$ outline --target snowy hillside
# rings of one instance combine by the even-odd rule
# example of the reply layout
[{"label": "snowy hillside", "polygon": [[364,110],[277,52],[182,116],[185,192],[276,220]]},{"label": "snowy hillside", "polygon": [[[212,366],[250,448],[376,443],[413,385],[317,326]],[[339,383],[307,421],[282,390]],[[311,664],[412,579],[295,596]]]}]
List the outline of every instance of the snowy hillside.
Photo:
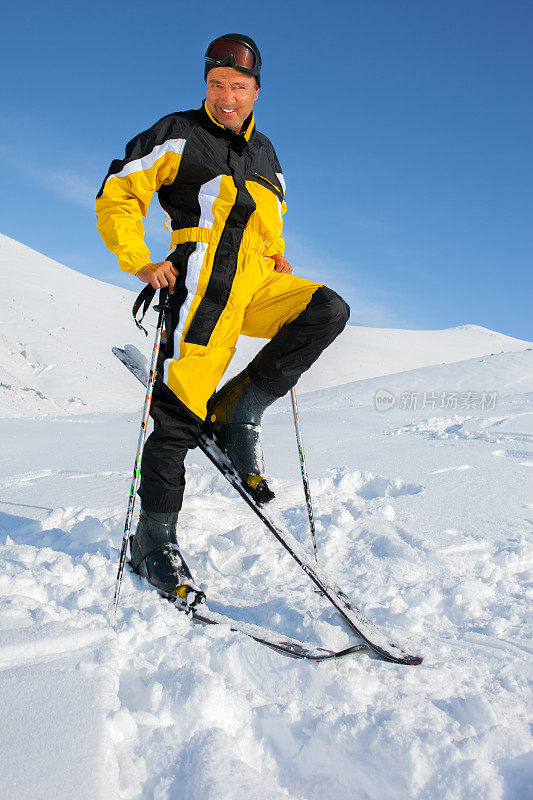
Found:
[{"label": "snowy hillside", "polygon": [[355,382],[309,393],[302,398],[302,404],[317,407],[329,408],[333,406],[357,406],[375,404],[377,394],[389,393],[393,399],[378,401],[379,411],[387,410],[390,404],[408,410],[439,408],[456,409],[465,411],[482,407],[494,409],[502,398],[512,395],[533,392],[533,347],[521,351],[489,355],[436,366],[430,366]]},{"label": "snowy hillside", "polygon": [[0,278],[2,285],[0,309],[0,412],[3,416],[78,413],[111,409],[133,409],[139,406],[138,394],[128,381],[116,380],[116,360],[110,352],[110,343],[136,330],[130,315],[134,294],[82,275],[0,234]]},{"label": "snowy hillside", "polygon": [[[15,800],[283,800],[529,800],[533,795],[531,584],[533,577],[533,352],[528,344],[474,326],[442,331],[389,331],[350,327],[336,344],[335,358],[317,364],[300,404],[322,567],[395,642],[425,656],[421,667],[394,666],[361,654],[332,664],[305,664],[282,656],[224,628],[203,628],[192,623],[130,573],[126,574],[117,618],[112,625],[110,611],[143,395],[141,387],[109,353],[111,343],[147,346],[129,318],[132,295],[80,275],[4,238],[0,239],[3,279],[8,261],[19,258],[31,280],[23,309],[14,277],[2,299],[0,440],[0,717],[2,773],[0,796]],[[213,610],[327,647],[346,647],[355,640],[326,602],[198,450],[189,454],[186,496],[179,527],[182,546]],[[272,514],[310,550],[309,534],[291,414],[286,401],[272,405],[264,421],[265,456],[276,494]],[[254,343],[243,339],[238,357],[243,362]]]},{"label": "snowy hillside", "polygon": [[[131,292],[101,282],[78,273],[0,234],[0,276],[3,291],[0,303],[0,413],[4,416],[83,413],[87,411],[130,411],[139,408],[139,394],[110,352],[111,346],[131,343],[148,355],[153,341],[136,328],[131,317],[131,306],[142,284],[133,278]],[[476,326],[468,325],[441,331],[415,331],[357,327],[354,319],[342,336],[329,348],[327,357],[302,377],[299,392],[322,389],[358,380],[425,366],[491,354],[526,349],[528,343]],[[263,342],[241,337],[236,355],[228,373],[232,375],[245,366]],[[156,314],[151,310],[146,320],[155,325]]]}]

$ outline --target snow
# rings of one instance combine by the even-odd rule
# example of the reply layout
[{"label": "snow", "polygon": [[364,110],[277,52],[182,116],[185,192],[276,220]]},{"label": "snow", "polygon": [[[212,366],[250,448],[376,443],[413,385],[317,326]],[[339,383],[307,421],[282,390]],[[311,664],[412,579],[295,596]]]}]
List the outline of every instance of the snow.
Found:
[{"label": "snow", "polygon": [[[156,800],[212,800],[344,797],[360,800],[523,800],[533,796],[533,751],[530,724],[532,664],[531,613],[533,482],[533,353],[531,345],[473,325],[445,331],[398,331],[349,327],[297,389],[322,567],[394,642],[426,657],[421,667],[394,666],[360,654],[340,662],[314,665],[288,659],[228,629],[195,626],[134,576],[126,573],[116,622],[110,613],[144,390],[110,353],[111,346],[129,343],[149,354],[151,342],[135,329],[129,313],[134,295],[80,275],[5,237],[0,237],[2,281],[0,349],[0,561],[0,718],[3,794],[6,798]],[[213,610],[326,647],[343,647],[355,641],[301,572],[197,449],[190,454],[186,498],[180,521],[180,542]],[[266,465],[277,495],[272,514],[311,552],[290,404],[286,399],[270,408],[263,426]],[[260,343],[243,339],[231,370],[235,372]],[[394,404],[378,412],[374,402],[379,389],[394,395]],[[24,297],[9,265],[16,261],[28,280]]]}]

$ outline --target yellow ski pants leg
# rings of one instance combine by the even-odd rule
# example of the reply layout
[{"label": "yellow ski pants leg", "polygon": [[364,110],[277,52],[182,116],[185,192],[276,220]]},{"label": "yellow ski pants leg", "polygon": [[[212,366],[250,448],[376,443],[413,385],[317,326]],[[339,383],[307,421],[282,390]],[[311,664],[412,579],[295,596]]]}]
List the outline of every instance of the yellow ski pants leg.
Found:
[{"label": "yellow ski pants leg", "polygon": [[174,331],[174,357],[166,360],[164,364],[164,381],[171,390],[194,415],[204,421],[207,412],[206,404],[217,387],[235,352],[235,345],[240,334],[252,337],[271,339],[285,323],[291,322],[306,308],[320,284],[296,276],[270,271],[249,297],[238,284],[230,296],[228,302],[222,310],[206,346],[187,341],[187,334],[199,307],[201,298],[197,297],[192,301],[186,317]]}]

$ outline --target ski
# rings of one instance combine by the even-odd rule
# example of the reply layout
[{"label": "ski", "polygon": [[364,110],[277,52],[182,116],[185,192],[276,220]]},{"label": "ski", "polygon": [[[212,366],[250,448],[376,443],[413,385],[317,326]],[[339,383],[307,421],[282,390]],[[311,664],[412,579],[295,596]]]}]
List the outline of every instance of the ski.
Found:
[{"label": "ski", "polygon": [[331,660],[337,660],[350,655],[367,652],[369,647],[365,644],[358,644],[338,651],[334,651],[324,647],[312,645],[283,635],[254,624],[240,622],[208,609],[203,605],[190,611],[181,608],[175,604],[178,610],[187,612],[191,615],[194,621],[208,625],[226,625],[230,627],[231,631],[240,633],[276,651],[294,658],[316,662]]},{"label": "ski", "polygon": [[[193,607],[189,606],[173,597],[160,593],[162,597],[168,600],[178,611],[187,615],[196,623],[200,623],[204,625],[227,625],[231,631],[242,634],[265,646],[285,655],[298,659],[319,662],[331,660],[338,660],[350,655],[362,654],[368,652],[368,646],[364,644],[356,644],[340,650],[334,650],[305,642],[296,639],[255,624],[239,621],[209,609],[205,602]],[[140,577],[132,567],[130,560],[128,564],[132,573]]]},{"label": "ski", "polygon": [[323,570],[313,563],[297,540],[287,531],[281,530],[267,514],[255,502],[244,486],[240,477],[225,454],[217,446],[213,440],[202,433],[199,438],[199,447],[237,491],[253,511],[298,564],[341,615],[350,628],[382,659],[405,665],[418,665],[422,662],[422,657],[410,655],[390,641],[385,635],[358,607],[353,604],[342,590],[327,577]]},{"label": "ski", "polygon": [[[419,665],[422,661],[422,657],[410,654],[391,642],[379,627],[369,619],[325,573],[318,565],[314,564],[297,540],[287,531],[283,530],[256,504],[244,485],[240,477],[227,457],[205,433],[201,433],[198,442],[199,447],[236,490],[247,504],[313,582],[317,588],[330,602],[353,632],[367,644],[371,652],[383,660],[404,665]],[[147,382],[147,369],[143,366],[144,356],[135,348],[130,346],[123,350],[114,346],[113,353],[145,386]]]}]

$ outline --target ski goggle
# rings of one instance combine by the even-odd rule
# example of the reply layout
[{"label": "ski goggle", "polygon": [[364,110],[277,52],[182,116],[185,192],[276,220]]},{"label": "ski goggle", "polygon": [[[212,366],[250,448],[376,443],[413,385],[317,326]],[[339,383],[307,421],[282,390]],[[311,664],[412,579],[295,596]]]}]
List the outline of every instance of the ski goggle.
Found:
[{"label": "ski goggle", "polygon": [[253,51],[241,43],[229,40],[216,40],[210,46],[205,57],[206,68],[211,69],[215,67],[229,66],[251,75],[257,78],[258,71],[256,67],[256,59]]}]

